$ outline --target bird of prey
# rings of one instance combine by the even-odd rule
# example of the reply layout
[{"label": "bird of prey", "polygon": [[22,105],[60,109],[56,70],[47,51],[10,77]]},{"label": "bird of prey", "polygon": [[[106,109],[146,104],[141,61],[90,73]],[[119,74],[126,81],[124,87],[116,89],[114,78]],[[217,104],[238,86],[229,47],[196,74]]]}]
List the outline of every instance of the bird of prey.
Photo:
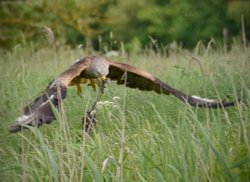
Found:
[{"label": "bird of prey", "polygon": [[78,95],[81,91],[81,84],[87,84],[93,87],[94,91],[98,86],[103,93],[104,85],[108,80],[115,81],[119,85],[124,85],[131,88],[136,88],[140,90],[153,91],[159,94],[164,94],[168,95],[171,94],[183,102],[187,103],[194,107],[215,108],[220,108],[234,105],[237,102],[226,102],[218,100],[203,98],[196,96],[190,96],[172,87],[145,71],[127,64],[119,63],[111,61],[103,57],[97,56],[90,56],[78,60],[62,73],[53,80],[50,83],[44,92],[30,104],[25,107],[23,115],[17,118],[15,125],[12,126],[10,131],[13,132],[19,131],[27,125],[32,125],[39,126],[45,123],[49,123],[56,118],[53,112],[53,107],[60,110],[60,106],[61,100],[65,98],[67,94],[67,88],[71,86],[76,86]]}]

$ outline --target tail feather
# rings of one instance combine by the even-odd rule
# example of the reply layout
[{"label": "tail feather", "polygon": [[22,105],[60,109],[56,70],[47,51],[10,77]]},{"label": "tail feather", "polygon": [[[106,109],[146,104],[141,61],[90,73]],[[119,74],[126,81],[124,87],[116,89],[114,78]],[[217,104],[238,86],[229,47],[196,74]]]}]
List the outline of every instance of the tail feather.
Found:
[{"label": "tail feather", "polygon": [[25,125],[32,126],[38,126],[38,127],[45,123],[48,124],[52,122],[55,118],[55,116],[52,108],[53,106],[58,109],[59,109],[60,104],[61,100],[65,98],[67,93],[66,92],[66,87],[62,86],[58,86],[54,85],[53,87],[49,87],[41,96],[35,99],[32,103],[25,107],[24,112],[24,114],[16,119],[16,123],[12,126],[11,127],[10,132],[17,132],[22,130],[22,128],[25,128]]}]

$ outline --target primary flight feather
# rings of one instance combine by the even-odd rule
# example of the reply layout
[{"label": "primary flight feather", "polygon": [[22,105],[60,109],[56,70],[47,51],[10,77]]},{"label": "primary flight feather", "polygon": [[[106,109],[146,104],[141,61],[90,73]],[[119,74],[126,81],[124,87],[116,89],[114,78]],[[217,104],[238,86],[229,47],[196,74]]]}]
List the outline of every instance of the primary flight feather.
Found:
[{"label": "primary flight feather", "polygon": [[11,128],[10,132],[16,132],[21,130],[26,125],[34,125],[39,126],[45,123],[49,123],[56,118],[53,111],[53,107],[60,110],[60,104],[67,94],[67,88],[71,86],[76,86],[79,94],[81,91],[81,84],[89,84],[95,89],[101,86],[101,82],[110,79],[116,81],[118,85],[124,85],[131,88],[137,88],[141,90],[154,91],[159,94],[171,94],[178,98],[178,99],[195,107],[216,108],[226,107],[234,105],[237,102],[227,102],[187,95],[172,87],[145,71],[127,64],[113,62],[103,57],[95,56],[87,57],[80,59],[73,64],[66,70],[54,79],[40,97],[36,98],[32,103],[25,107],[23,115],[17,118],[15,124]]}]

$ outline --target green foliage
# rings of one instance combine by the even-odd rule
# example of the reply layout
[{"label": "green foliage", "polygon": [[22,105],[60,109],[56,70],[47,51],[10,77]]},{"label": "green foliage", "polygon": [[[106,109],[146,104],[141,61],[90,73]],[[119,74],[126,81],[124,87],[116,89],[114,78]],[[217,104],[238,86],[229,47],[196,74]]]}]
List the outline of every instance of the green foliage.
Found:
[{"label": "green foliage", "polygon": [[[1,47],[10,48],[17,43],[20,43],[23,39],[34,42],[39,45],[47,43],[41,35],[42,28],[46,26],[51,28],[55,34],[58,46],[64,43],[75,46],[78,44],[82,44],[89,49],[95,48],[102,51],[103,42],[110,42],[110,32],[114,33],[113,39],[117,42],[123,42],[129,50],[133,50],[135,39],[143,49],[154,41],[153,46],[155,47],[164,46],[174,41],[183,46],[189,48],[193,48],[198,41],[208,42],[213,38],[219,42],[223,39],[223,31],[227,32],[224,38],[231,42],[231,38],[238,35],[242,31],[241,22],[241,16],[244,16],[245,22],[245,26],[246,38],[249,39],[250,26],[249,19],[250,6],[249,1],[239,1],[215,0],[205,1],[183,0],[150,0],[152,1],[140,0],[136,1],[130,0],[86,0],[82,1],[78,0],[57,0],[51,1],[46,0],[36,1],[30,0],[26,1],[4,1],[0,3],[0,27],[0,39]],[[111,49],[118,49],[120,44],[112,44]]]},{"label": "green foliage", "polygon": [[[118,40],[122,40],[125,42],[129,40],[131,42],[135,37],[140,39],[141,43],[144,45],[148,44],[150,40],[149,36],[157,40],[161,44],[165,45],[176,40],[185,47],[194,47],[199,40],[207,42],[214,38],[218,41],[221,41],[223,36],[223,29],[227,29],[227,35],[229,38],[238,34],[241,30],[240,26],[241,22],[234,13],[230,10],[232,2],[224,0],[202,1],[183,0],[183,1],[174,0],[164,1],[159,0],[145,1],[141,0],[136,2],[132,1],[125,1],[127,2],[120,1],[116,4],[116,8],[111,8],[111,15],[116,21],[115,25],[112,26],[112,30],[118,38]],[[240,5],[235,11],[239,13],[247,14],[246,8],[250,12],[249,6],[245,6],[244,10]],[[246,31],[249,30],[249,25],[245,17]],[[249,2],[244,3],[249,5]],[[128,28],[131,30],[128,33]]]},{"label": "green foliage", "polygon": [[[42,40],[41,35],[42,28],[46,26],[50,27],[54,32],[60,34],[56,37],[61,41],[64,36],[66,43],[74,43],[75,44],[81,42],[86,41],[86,46],[92,46],[92,39],[102,33],[106,30],[105,25],[107,24],[107,20],[105,14],[111,1],[94,0],[96,1],[82,1],[76,0],[50,1],[44,0],[42,1],[12,2],[0,3],[1,10],[0,12],[4,18],[0,20],[0,25],[4,26],[3,33],[8,36],[2,38],[1,42],[5,43],[5,47],[15,44],[19,40],[12,40],[11,38],[15,33],[15,38],[19,39],[18,38],[18,32],[22,31],[27,39],[36,42],[36,38],[38,38],[39,42]],[[40,35],[36,35],[39,31]]]}]

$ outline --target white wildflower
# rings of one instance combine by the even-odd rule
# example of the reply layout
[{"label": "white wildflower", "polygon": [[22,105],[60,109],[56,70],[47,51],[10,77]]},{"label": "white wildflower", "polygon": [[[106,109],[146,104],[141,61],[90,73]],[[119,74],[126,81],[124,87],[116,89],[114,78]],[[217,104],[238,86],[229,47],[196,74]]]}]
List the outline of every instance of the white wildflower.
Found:
[{"label": "white wildflower", "polygon": [[109,160],[114,160],[114,157],[113,156],[109,156],[103,161],[102,166],[102,173],[103,173],[107,165]]}]

